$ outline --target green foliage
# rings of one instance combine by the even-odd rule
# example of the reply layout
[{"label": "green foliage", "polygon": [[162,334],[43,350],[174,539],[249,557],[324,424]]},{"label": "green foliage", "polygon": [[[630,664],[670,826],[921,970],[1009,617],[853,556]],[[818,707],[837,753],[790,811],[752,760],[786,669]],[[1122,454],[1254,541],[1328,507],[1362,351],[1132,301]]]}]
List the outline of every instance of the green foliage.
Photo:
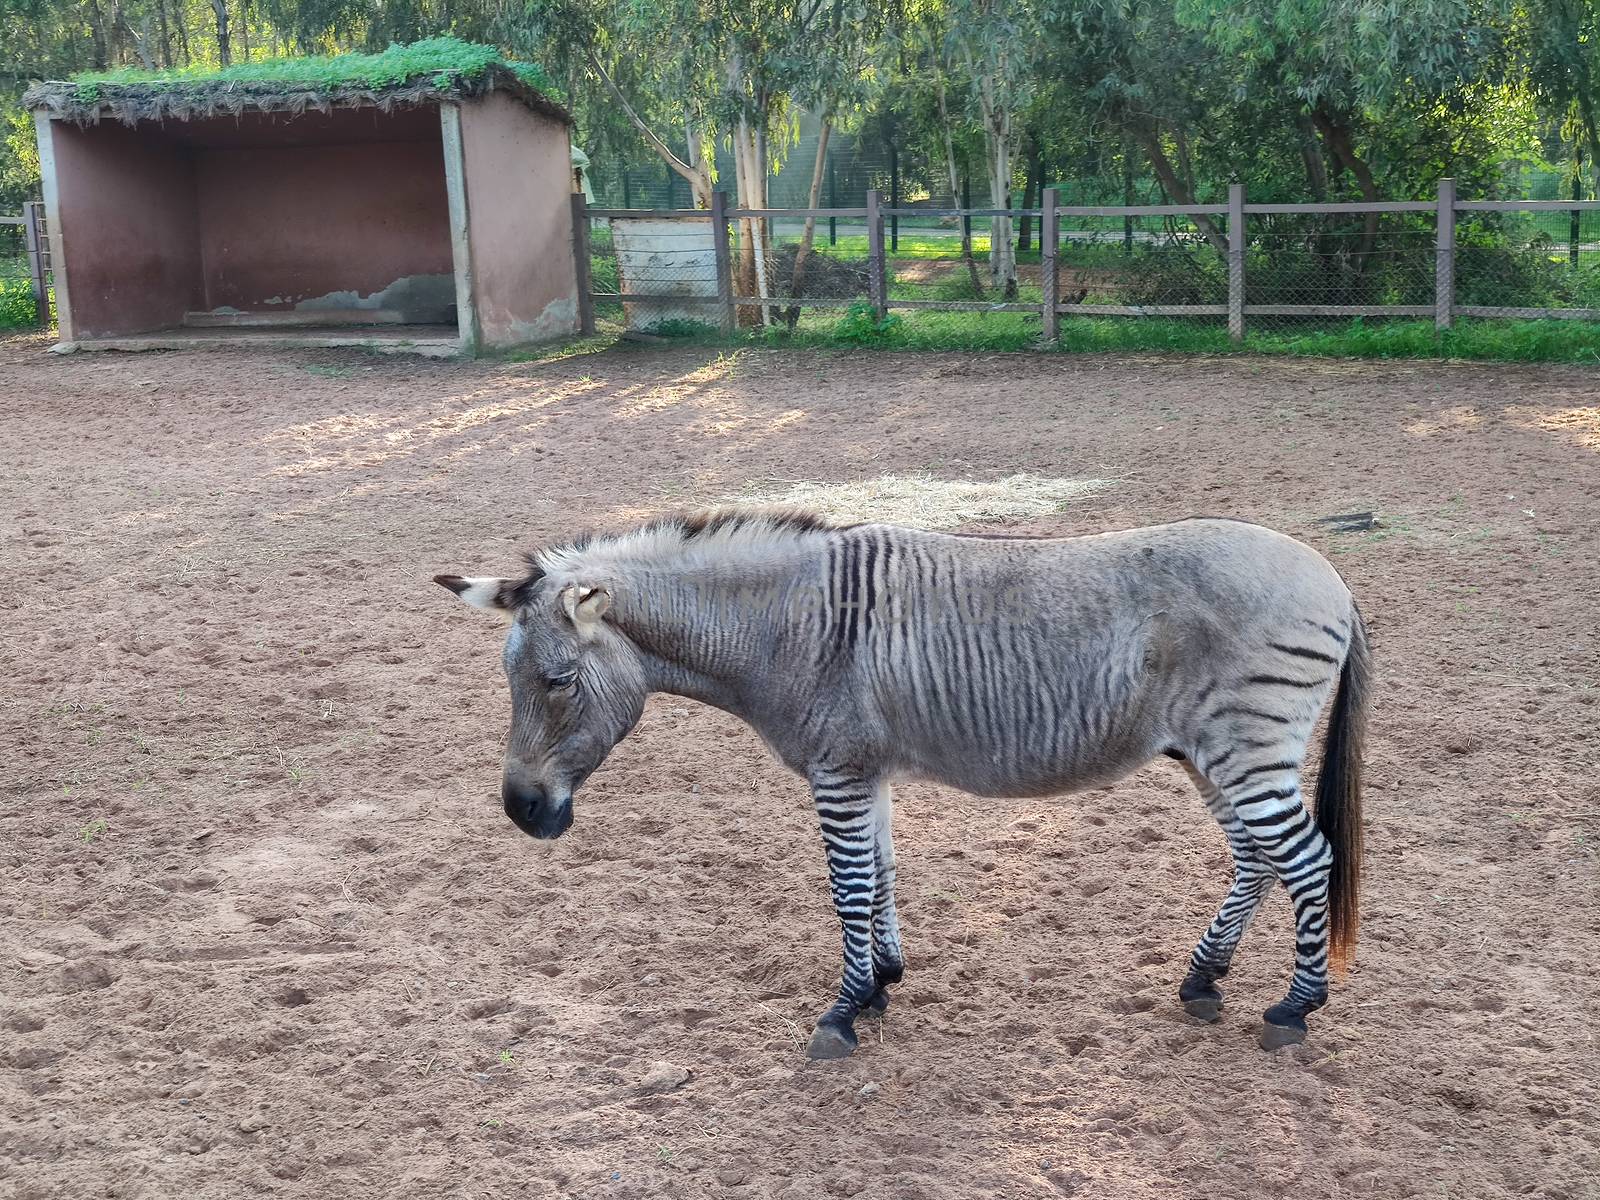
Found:
[{"label": "green foliage", "polygon": [[591,287],[594,292],[605,293],[616,293],[620,292],[619,270],[617,259],[610,255],[593,254],[591,258]]},{"label": "green foliage", "polygon": [[885,344],[903,323],[897,314],[886,314],[880,319],[871,303],[859,301],[850,305],[844,317],[840,319],[834,327],[832,333],[834,340],[847,345],[865,346]]},{"label": "green foliage", "polygon": [[510,70],[528,85],[551,95],[556,90],[538,65],[508,60],[494,47],[441,36],[404,45],[392,45],[379,53],[276,57],[239,62],[220,69],[201,64],[157,71],[129,68],[75,74],[78,100],[91,104],[102,96],[102,85],[161,84],[178,87],[236,83],[268,84],[312,90],[328,90],[340,87],[381,89],[426,81],[441,88],[479,79],[496,65]]},{"label": "green foliage", "polygon": [[18,211],[21,203],[39,196],[40,175],[36,136],[31,114],[13,102],[17,98],[0,93],[0,211],[8,214]]},{"label": "green foliage", "polygon": [[25,270],[21,269],[22,260],[0,260],[0,330],[34,327],[37,323],[36,308],[32,293],[30,281]]}]

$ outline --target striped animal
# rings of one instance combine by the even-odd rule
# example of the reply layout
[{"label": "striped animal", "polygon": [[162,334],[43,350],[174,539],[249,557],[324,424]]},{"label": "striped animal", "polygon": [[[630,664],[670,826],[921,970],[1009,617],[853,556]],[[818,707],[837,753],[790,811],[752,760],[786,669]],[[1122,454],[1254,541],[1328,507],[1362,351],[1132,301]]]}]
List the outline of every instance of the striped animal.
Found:
[{"label": "striped animal", "polygon": [[[1266,1011],[1262,1041],[1268,1048],[1303,1040],[1306,1015],[1326,1003],[1329,963],[1347,958],[1355,945],[1361,848],[1361,762],[1368,670],[1365,630],[1350,592],[1324,557],[1288,536],[1245,522],[1204,518],[1094,536],[1033,539],[948,535],[878,524],[836,526],[798,511],[725,510],[661,520],[631,532],[587,538],[538,552],[521,579],[435,577],[465,601],[513,616],[503,655],[513,703],[501,792],[507,816],[533,837],[555,838],[571,825],[573,793],[636,723],[651,691],[689,696],[742,717],[811,788],[820,821],[835,907],[843,928],[843,977],[836,1001],[818,1019],[808,1052],[821,1059],[852,1053],[858,1013],[882,1009],[904,969],[896,910],[890,786],[897,777],[933,780],[985,797],[1039,796],[1105,785],[1164,753],[1184,765],[1233,849],[1234,883],[1194,952],[1178,995],[1189,1013],[1207,1022],[1220,1016],[1222,979],[1243,932],[1274,880],[1284,882],[1295,907],[1296,963],[1287,996]],[[1316,719],[1336,685],[1313,816],[1303,802],[1301,776]]]}]

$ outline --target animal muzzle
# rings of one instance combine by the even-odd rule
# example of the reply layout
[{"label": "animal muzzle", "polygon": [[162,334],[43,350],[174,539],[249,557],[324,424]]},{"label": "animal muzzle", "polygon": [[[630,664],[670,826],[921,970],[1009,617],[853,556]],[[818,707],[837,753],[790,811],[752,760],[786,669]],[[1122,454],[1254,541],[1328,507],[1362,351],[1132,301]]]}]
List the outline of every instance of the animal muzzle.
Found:
[{"label": "animal muzzle", "polygon": [[502,786],[502,797],[506,815],[525,833],[538,839],[552,839],[559,836],[569,828],[573,819],[571,796],[556,801],[541,787],[520,787],[506,780]]}]

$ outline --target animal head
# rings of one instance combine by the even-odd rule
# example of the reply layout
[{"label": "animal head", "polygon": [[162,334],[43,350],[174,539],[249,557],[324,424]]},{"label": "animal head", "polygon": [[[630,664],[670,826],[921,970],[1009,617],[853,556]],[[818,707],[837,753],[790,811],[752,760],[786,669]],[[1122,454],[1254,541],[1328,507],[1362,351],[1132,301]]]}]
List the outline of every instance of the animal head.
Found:
[{"label": "animal head", "polygon": [[503,765],[502,798],[507,815],[522,831],[538,838],[556,838],[572,824],[572,794],[641,718],[648,689],[634,646],[606,621],[614,598],[607,584],[553,578],[536,567],[522,580],[437,575],[434,581],[475,607],[509,614],[512,621],[502,655],[512,700],[511,724]]}]

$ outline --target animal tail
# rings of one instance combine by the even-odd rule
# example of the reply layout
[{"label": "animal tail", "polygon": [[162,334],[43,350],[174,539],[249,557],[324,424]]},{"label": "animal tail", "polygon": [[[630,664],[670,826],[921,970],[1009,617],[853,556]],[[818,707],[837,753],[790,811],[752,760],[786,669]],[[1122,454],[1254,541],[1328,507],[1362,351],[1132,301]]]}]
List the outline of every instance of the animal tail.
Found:
[{"label": "animal tail", "polygon": [[1358,611],[1352,605],[1352,631],[1325,737],[1322,764],[1317,784],[1315,824],[1331,846],[1333,859],[1329,881],[1328,907],[1330,962],[1341,974],[1353,958],[1359,925],[1359,892],[1363,842],[1362,819],[1362,779],[1364,740],[1369,701],[1370,662],[1365,626]]}]

